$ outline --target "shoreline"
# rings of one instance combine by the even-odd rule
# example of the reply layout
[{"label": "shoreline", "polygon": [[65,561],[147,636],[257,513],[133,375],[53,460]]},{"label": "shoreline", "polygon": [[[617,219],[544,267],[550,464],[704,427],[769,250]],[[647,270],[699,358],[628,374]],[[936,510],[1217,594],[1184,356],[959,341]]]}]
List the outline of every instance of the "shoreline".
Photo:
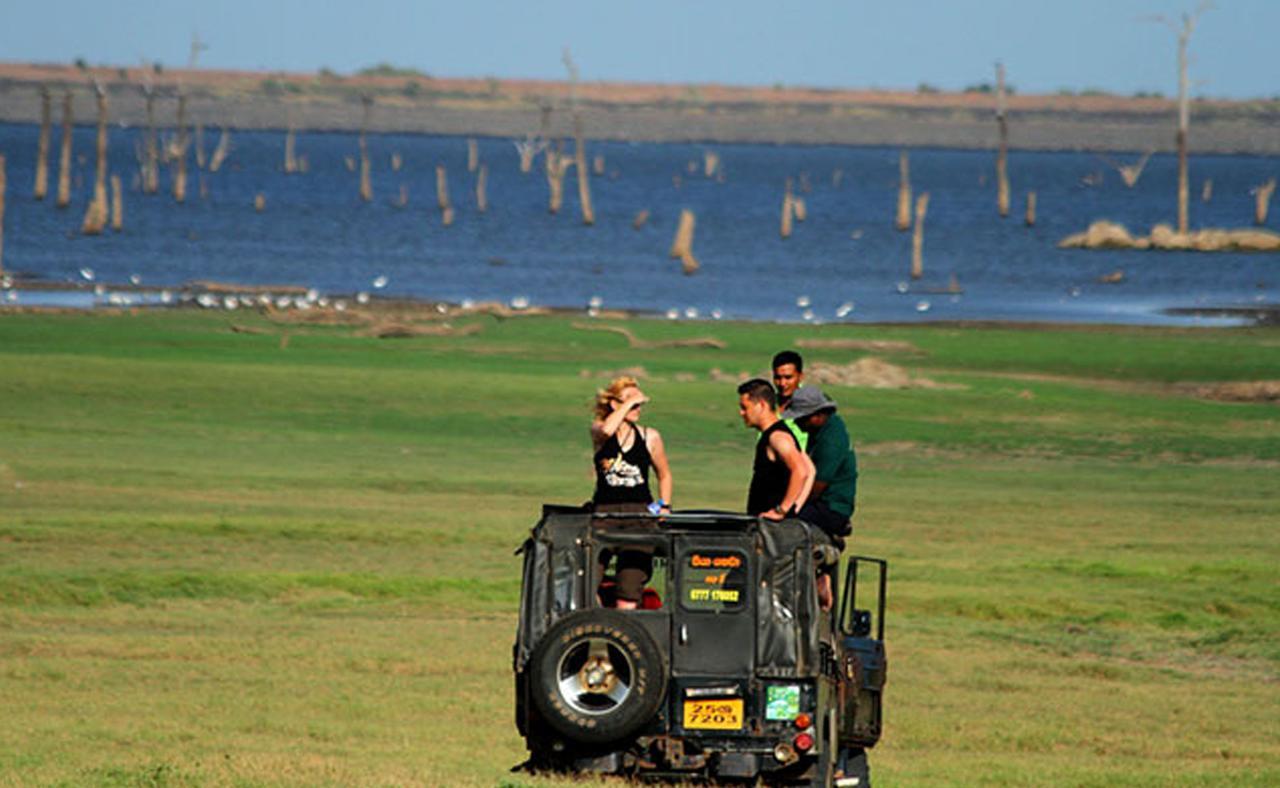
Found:
[{"label": "shoreline", "polygon": [[[166,69],[158,75],[138,68],[92,68],[83,73],[69,66],[0,63],[0,122],[40,123],[40,88],[71,92],[82,126],[89,119],[93,93],[88,77],[100,80],[108,96],[112,123],[138,127],[147,121],[143,85],[154,91],[160,127],[171,126],[179,90],[188,96],[187,117],[192,124],[246,130],[297,130],[304,133],[355,132],[362,128],[362,96],[375,99],[367,130],[377,132],[521,139],[539,134],[553,139],[572,136],[565,83],[528,80],[436,79],[424,75],[356,76]],[[588,140],[717,144],[835,145],[990,150],[998,144],[993,96],[982,93],[923,93],[890,91],[605,83],[582,83],[582,123]],[[1026,151],[1174,152],[1176,111],[1171,99],[1084,95],[1051,96],[1019,95],[1009,98],[1010,149]],[[1280,155],[1280,100],[1222,101],[1193,101],[1192,154]]]}]

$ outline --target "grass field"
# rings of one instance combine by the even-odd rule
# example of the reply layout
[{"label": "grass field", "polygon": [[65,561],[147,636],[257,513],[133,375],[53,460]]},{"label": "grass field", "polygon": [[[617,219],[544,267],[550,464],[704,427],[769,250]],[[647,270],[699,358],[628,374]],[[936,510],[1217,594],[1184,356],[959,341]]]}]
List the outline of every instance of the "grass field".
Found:
[{"label": "grass field", "polygon": [[[745,495],[753,436],[740,425],[731,378],[764,370],[770,354],[801,339],[899,340],[914,347],[877,355],[948,387],[886,390],[832,386],[858,447],[862,472],[854,549],[891,559],[886,736],[871,758],[878,785],[1280,785],[1280,409],[1274,404],[1231,404],[1191,398],[1178,383],[1280,378],[1280,331],[818,326],[621,322],[647,341],[714,335],[728,347],[634,350],[617,334],[578,330],[567,317],[469,318],[484,328],[471,336],[370,340],[343,328],[291,328],[287,345],[263,317],[237,314],[238,334],[221,314],[160,312],[135,315],[0,315],[0,785],[542,785],[554,782],[506,772],[525,755],[512,721],[510,665],[521,541],[543,501],[578,502],[589,496],[588,402],[608,371],[639,364],[653,399],[644,419],[666,435],[680,507],[738,507]],[[813,348],[807,360],[847,364],[865,351]]]}]

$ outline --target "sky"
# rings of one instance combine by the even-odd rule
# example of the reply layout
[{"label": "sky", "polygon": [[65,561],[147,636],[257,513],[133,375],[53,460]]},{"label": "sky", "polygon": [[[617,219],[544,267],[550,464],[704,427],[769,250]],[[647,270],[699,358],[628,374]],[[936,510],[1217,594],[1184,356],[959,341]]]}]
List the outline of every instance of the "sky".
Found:
[{"label": "sky", "polygon": [[[4,0],[0,60],[128,65],[157,60],[168,66],[186,65],[193,31],[209,46],[199,58],[200,67],[312,72],[324,67],[343,74],[384,62],[442,77],[565,78],[561,49],[569,46],[585,80],[852,88],[915,89],[923,83],[950,91],[993,80],[995,60],[1005,62],[1009,83],[1025,94],[1097,88],[1125,95],[1148,90],[1176,96],[1176,38],[1171,28],[1149,18],[1162,15],[1176,23],[1201,0],[456,0],[363,0],[357,2],[330,0],[42,0]],[[1275,69],[1275,31],[1280,29],[1280,0],[1218,0],[1200,16],[1191,40],[1193,95],[1239,98],[1280,96],[1280,70]]]}]

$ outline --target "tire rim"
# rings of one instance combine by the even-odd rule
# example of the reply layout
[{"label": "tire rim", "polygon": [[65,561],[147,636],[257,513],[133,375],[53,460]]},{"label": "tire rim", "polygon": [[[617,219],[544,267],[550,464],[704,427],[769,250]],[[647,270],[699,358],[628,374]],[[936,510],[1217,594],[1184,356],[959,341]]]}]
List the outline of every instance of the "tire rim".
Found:
[{"label": "tire rim", "polygon": [[574,642],[565,651],[558,662],[557,671],[558,691],[565,703],[578,713],[589,715],[605,715],[619,708],[631,694],[635,670],[629,655],[608,639],[591,636]]}]

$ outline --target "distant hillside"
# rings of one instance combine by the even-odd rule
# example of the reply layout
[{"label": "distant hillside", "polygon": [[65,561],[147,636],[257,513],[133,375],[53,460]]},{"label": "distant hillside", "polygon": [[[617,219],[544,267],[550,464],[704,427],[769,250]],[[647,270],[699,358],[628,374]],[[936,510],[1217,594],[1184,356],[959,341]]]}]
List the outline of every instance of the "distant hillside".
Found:
[{"label": "distant hillside", "polygon": [[[337,74],[116,68],[0,63],[0,122],[39,122],[41,87],[73,91],[80,120],[91,117],[90,78],[97,78],[108,91],[113,119],[133,125],[144,121],[143,85],[151,85],[159,97],[159,117],[171,123],[173,98],[180,89],[187,91],[192,122],[247,128],[284,128],[291,123],[303,130],[347,130],[359,128],[362,95],[374,97],[373,130],[518,137],[538,133],[546,122],[549,136],[567,134],[568,83],[528,80],[442,79],[383,64],[351,77]],[[995,146],[994,99],[989,93],[901,92],[799,88],[587,82],[578,88],[589,137],[625,140],[751,142],[988,148]],[[1012,147],[1022,149],[1173,150],[1175,107],[1170,99],[1091,95],[1015,95],[1008,98]],[[1280,101],[1211,101],[1193,102],[1192,152],[1280,154]]]}]

